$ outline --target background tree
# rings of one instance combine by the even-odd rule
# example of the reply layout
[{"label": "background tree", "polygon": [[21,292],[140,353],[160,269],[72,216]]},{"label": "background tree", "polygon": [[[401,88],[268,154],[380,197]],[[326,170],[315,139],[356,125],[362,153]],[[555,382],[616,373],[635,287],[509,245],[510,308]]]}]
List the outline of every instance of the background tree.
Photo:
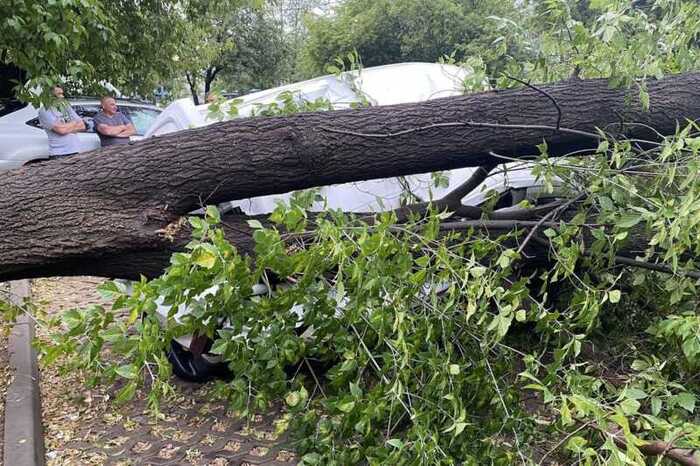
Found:
[{"label": "background tree", "polygon": [[441,56],[454,54],[457,61],[477,50],[484,56],[489,67],[496,69],[502,64],[502,55],[515,53],[514,45],[501,41],[498,45],[498,53],[493,54],[488,51],[492,43],[503,34],[497,30],[497,22],[489,17],[515,17],[518,13],[514,4],[508,1],[439,0],[435,1],[421,0],[392,1],[348,0],[338,7],[337,14],[330,16],[308,16],[309,35],[302,52],[302,69],[309,75],[324,73],[326,64],[331,63],[338,56],[344,56],[356,49],[365,65],[372,66],[409,61],[436,62]]},{"label": "background tree", "polygon": [[248,8],[242,9],[234,14],[233,22],[232,35],[234,46],[223,55],[223,68],[220,76],[222,85],[229,90],[244,93],[252,89],[267,89],[281,84],[284,80],[288,80],[294,69],[294,44],[289,31],[285,31],[283,22],[278,19],[269,7],[262,8]]},{"label": "background tree", "polygon": [[67,0],[48,2],[32,0],[8,0],[0,10],[0,59],[5,66],[12,65],[24,71],[29,85],[16,89],[23,99],[32,99],[29,89],[48,89],[56,82],[67,80],[77,83],[85,90],[97,90],[101,81],[107,81],[118,87],[122,92],[149,95],[156,83],[171,77],[173,73],[172,60],[179,46],[178,39],[181,25],[180,2],[170,1],[141,2],[133,0],[86,0],[79,3]]}]

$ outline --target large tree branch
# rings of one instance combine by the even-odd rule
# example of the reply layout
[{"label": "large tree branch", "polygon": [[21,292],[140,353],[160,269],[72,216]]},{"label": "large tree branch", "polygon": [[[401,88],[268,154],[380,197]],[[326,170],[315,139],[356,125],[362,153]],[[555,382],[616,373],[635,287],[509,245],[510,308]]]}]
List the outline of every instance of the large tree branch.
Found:
[{"label": "large tree branch", "polygon": [[163,268],[171,251],[184,243],[169,241],[157,233],[197,207],[202,198],[214,203],[331,184],[501,163],[498,153],[511,154],[515,159],[539,153],[537,146],[545,140],[550,156],[566,155],[574,150],[595,148],[598,143],[596,129],[619,124],[621,114],[625,120],[643,125],[625,125],[626,136],[642,140],[656,139],[656,133],[674,134],[678,124],[700,119],[700,73],[691,73],[649,82],[650,111],[644,112],[626,90],[610,89],[606,80],[568,81],[540,87],[560,105],[562,116],[558,132],[550,101],[531,88],[484,93],[411,104],[322,113],[307,113],[284,117],[239,119],[121,146],[117,146],[0,174],[0,279],[97,272],[115,276],[153,275]]}]

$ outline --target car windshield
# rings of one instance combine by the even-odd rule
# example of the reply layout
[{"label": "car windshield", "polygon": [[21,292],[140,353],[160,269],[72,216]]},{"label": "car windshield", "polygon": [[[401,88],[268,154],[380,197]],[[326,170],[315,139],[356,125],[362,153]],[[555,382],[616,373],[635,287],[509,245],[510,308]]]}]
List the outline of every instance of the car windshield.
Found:
[{"label": "car windshield", "polygon": [[141,136],[144,135],[149,128],[160,113],[160,111],[154,109],[128,106],[121,106],[120,110],[129,116],[134,125],[136,130],[136,134]]}]

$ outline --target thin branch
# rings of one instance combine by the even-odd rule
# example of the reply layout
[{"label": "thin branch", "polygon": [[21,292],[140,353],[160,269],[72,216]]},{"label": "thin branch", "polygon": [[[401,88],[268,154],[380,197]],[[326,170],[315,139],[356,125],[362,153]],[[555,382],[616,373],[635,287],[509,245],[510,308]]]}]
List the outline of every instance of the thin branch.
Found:
[{"label": "thin branch", "polygon": [[313,378],[323,397],[323,398],[327,398],[322,386],[315,373],[307,358],[304,358],[304,361],[311,374]]},{"label": "thin branch", "polygon": [[541,218],[539,222],[532,228],[524,240],[519,247],[517,251],[518,254],[522,253],[526,246],[532,238],[536,233],[540,226],[546,222],[550,218],[556,218],[557,215],[566,209],[573,204],[578,202],[583,199],[586,195],[586,193],[580,193],[579,195],[572,199],[562,204],[558,207],[551,211]]},{"label": "thin branch", "polygon": [[520,83],[533,90],[543,95],[551,101],[556,108],[558,114],[556,127],[556,131],[559,131],[562,117],[562,112],[561,108],[554,97],[548,92],[518,78],[509,75],[505,75],[507,78]]},{"label": "thin branch", "polygon": [[[619,265],[634,267],[680,276],[687,276],[693,278],[700,279],[700,271],[687,271],[679,270],[677,271],[668,266],[642,261],[618,255],[614,257],[614,262]],[[533,235],[532,240],[545,247],[550,248],[552,244],[547,240],[535,235]],[[592,257],[591,252],[587,251],[583,253],[588,257]],[[522,224],[531,222],[519,222]]]},{"label": "thin branch", "polygon": [[494,162],[486,164],[477,168],[468,179],[439,199],[434,201],[417,203],[395,209],[394,211],[397,216],[398,222],[404,222],[410,213],[420,214],[424,214],[431,205],[439,210],[449,210],[460,216],[473,219],[477,219],[481,217],[482,213],[482,209],[474,206],[465,206],[461,205],[461,200],[475,189],[482,184],[489,174],[498,164]]},{"label": "thin branch", "polygon": [[459,203],[464,197],[472,192],[487,179],[490,173],[499,163],[492,162],[477,168],[467,180],[445,195],[439,200],[448,204]]},{"label": "thin branch", "polygon": [[700,271],[684,271],[682,270],[676,271],[670,267],[659,264],[652,263],[621,256],[615,256],[614,260],[616,264],[620,265],[636,267],[670,274],[675,275],[687,276],[693,278],[700,279]]},{"label": "thin branch", "polygon": [[[700,466],[700,457],[695,453],[699,450],[688,448],[679,448],[668,442],[657,441],[648,442],[638,446],[639,451],[646,456],[658,456],[664,454],[668,459],[684,466]],[[620,430],[612,431],[604,430],[595,424],[591,424],[600,431],[611,438],[618,447],[623,448],[627,448],[627,440],[619,436]]]},{"label": "thin branch", "polygon": [[551,449],[542,456],[538,462],[540,464],[544,464],[545,459],[556,451],[570,439],[578,433],[584,429],[590,426],[594,421],[588,421],[573,431],[568,434],[559,442]]},{"label": "thin branch", "polygon": [[477,127],[501,129],[519,129],[534,130],[553,131],[581,136],[593,139],[597,141],[601,140],[601,135],[584,131],[567,128],[557,128],[553,126],[543,125],[530,125],[508,124],[491,123],[470,121],[464,122],[456,122],[436,123],[428,125],[404,130],[392,133],[366,133],[356,132],[333,128],[319,126],[318,129],[328,132],[368,138],[391,138],[417,132],[425,131],[430,129],[441,128],[466,127]]},{"label": "thin branch", "polygon": [[515,208],[499,210],[493,212],[489,214],[489,220],[528,220],[547,213],[561,205],[562,205],[562,201],[554,201],[543,205],[530,208]]},{"label": "thin branch", "polygon": [[[470,220],[472,221],[450,222],[445,222],[440,224],[440,231],[465,230],[469,228],[478,228],[500,230],[511,230],[517,228],[521,228],[525,229],[537,226],[540,227],[544,226],[556,228],[560,226],[560,222],[545,221],[547,222],[522,220]],[[601,226],[598,224],[585,224],[581,226],[594,227]]]}]

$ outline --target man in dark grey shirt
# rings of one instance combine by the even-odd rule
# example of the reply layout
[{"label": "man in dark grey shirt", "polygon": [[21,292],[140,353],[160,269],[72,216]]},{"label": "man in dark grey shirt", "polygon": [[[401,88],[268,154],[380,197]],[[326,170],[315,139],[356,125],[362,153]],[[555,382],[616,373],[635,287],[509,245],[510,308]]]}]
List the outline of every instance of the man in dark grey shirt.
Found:
[{"label": "man in dark grey shirt", "polygon": [[129,137],[136,133],[135,128],[129,117],[118,111],[115,99],[106,95],[101,100],[102,112],[98,113],[93,119],[95,129],[100,139],[102,147],[121,144],[126,144],[130,141]]}]

